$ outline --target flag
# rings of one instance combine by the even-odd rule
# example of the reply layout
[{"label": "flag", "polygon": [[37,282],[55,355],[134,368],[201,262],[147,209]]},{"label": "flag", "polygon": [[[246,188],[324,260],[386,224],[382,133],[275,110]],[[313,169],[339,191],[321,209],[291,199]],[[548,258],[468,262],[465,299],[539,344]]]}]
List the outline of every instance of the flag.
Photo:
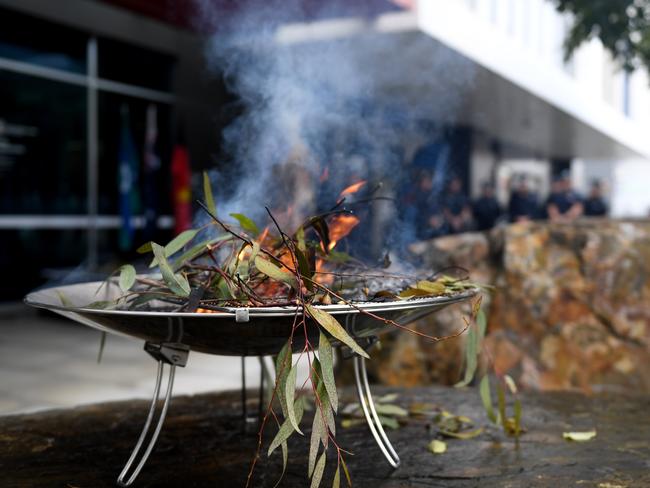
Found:
[{"label": "flag", "polygon": [[139,164],[136,150],[132,134],[130,128],[130,117],[128,105],[122,105],[121,110],[121,131],[119,151],[119,173],[118,177],[119,191],[119,207],[122,223],[119,236],[119,248],[123,251],[129,251],[132,247],[133,243],[134,229],[132,223],[132,216],[139,211],[139,201],[138,180]]},{"label": "flag", "polygon": [[143,160],[143,200],[145,224],[144,229],[144,240],[153,240],[156,231],[157,211],[157,181],[158,171],[161,165],[160,157],[156,154],[156,147],[158,133],[157,126],[157,106],[154,104],[150,104],[147,109],[146,118],[146,127]]},{"label": "flag", "polygon": [[191,228],[192,222],[191,199],[191,172],[188,152],[186,148],[183,144],[176,144],[173,153],[171,169],[172,173],[172,192],[175,222],[175,233],[178,234],[185,230]]}]

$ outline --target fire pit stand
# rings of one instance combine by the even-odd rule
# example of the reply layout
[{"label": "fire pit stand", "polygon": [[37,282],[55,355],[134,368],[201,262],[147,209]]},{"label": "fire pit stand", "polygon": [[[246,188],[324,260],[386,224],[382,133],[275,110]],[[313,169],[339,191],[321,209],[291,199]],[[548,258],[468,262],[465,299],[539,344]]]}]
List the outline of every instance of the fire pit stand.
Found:
[{"label": "fire pit stand", "polygon": [[[258,356],[264,364],[264,356],[276,354],[285,343],[291,331],[293,318],[300,310],[295,307],[224,308],[222,312],[211,314],[184,312],[105,310],[82,305],[96,301],[96,292],[100,282],[62,286],[33,292],[25,298],[25,303],[35,307],[47,309],[81,323],[100,330],[145,341],[144,350],[158,362],[157,374],[150,408],[138,441],[117,480],[118,486],[127,487],[135,481],[153,450],[163,426],[172,396],[176,367],[185,367],[191,350],[219,355],[242,356]],[[317,306],[339,319],[361,347],[370,348],[377,340],[377,336],[394,328],[376,317],[405,325],[452,304],[467,300],[476,294],[478,290],[467,290],[450,296],[442,296],[384,302],[366,302]],[[365,360],[335,341],[333,345],[342,347],[343,357],[352,357],[356,387],[362,411],[369,428],[382,453],[393,468],[400,466],[400,460],[382,426],[374,404],[368,379]],[[317,325],[307,318],[309,341],[317,341],[320,330]],[[294,339],[294,352],[304,346],[298,337]],[[163,382],[167,385],[160,409],[161,389]],[[119,294],[119,289],[115,295],[104,297],[113,301]],[[260,407],[262,403],[263,382],[260,388]],[[242,404],[245,409],[245,389],[242,393]],[[369,311],[374,317],[364,313]]]}]

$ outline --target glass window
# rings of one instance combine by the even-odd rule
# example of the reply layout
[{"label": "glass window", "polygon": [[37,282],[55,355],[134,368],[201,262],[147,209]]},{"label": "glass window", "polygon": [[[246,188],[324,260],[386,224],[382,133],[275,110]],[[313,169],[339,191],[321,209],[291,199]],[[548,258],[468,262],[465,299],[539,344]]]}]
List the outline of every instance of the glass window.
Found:
[{"label": "glass window", "polygon": [[153,174],[152,180],[146,180],[147,176],[143,170],[147,109],[152,102],[144,100],[111,93],[99,92],[99,166],[98,170],[99,182],[99,213],[105,214],[119,215],[119,167],[120,149],[124,117],[121,110],[128,109],[128,124],[135,148],[136,161],[138,169],[136,178],[140,204],[134,211],[134,215],[141,215],[143,208],[143,200],[145,193],[149,188],[153,190],[154,207],[159,215],[171,213],[171,179],[170,162],[173,142],[172,131],[172,110],[167,104],[154,104],[157,112],[157,138],[154,150],[161,164]]},{"label": "glass window", "polygon": [[9,214],[82,214],[87,212],[86,192],[86,90],[80,87],[0,70],[0,213]]},{"label": "glass window", "polygon": [[102,38],[98,40],[98,74],[101,78],[163,91],[171,91],[174,60],[172,56],[112,40]]},{"label": "glass window", "polygon": [[50,280],[48,270],[57,269],[61,272],[63,268],[73,269],[82,263],[86,255],[86,233],[82,230],[0,230],[0,266],[6,279],[0,280],[0,294],[1,300],[15,300],[19,299],[32,289],[43,285]]},{"label": "glass window", "polygon": [[0,57],[81,74],[86,74],[86,52],[88,36],[84,33],[10,10],[0,9]]}]

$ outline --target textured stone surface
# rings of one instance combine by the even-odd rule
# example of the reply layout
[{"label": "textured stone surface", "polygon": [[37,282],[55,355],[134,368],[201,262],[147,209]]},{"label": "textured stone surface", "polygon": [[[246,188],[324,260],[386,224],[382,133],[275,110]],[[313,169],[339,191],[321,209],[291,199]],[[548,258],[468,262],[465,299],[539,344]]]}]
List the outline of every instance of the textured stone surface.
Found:
[{"label": "textured stone surface", "polygon": [[[491,426],[478,437],[468,440],[447,440],[447,453],[434,455],[427,451],[427,445],[436,433],[425,421],[412,421],[389,434],[403,462],[398,470],[390,469],[364,425],[339,430],[339,444],[355,453],[347,461],[355,487],[527,488],[532,487],[638,488],[650,486],[650,424],[646,422],[650,396],[600,396],[591,398],[575,393],[528,393],[523,396],[525,433],[518,444]],[[148,407],[145,401],[129,401],[21,416],[0,417],[0,469],[3,488],[42,487],[89,488],[112,487],[138,435]],[[169,416],[158,445],[134,486],[139,487],[243,487],[257,441],[255,432],[243,433],[239,415],[238,392],[173,398]],[[397,403],[406,408],[415,403],[434,403],[456,414],[468,416],[481,425],[485,417],[476,391],[431,387],[399,391]],[[309,428],[304,431],[308,439],[295,435],[289,441],[290,462],[281,487],[306,487]],[[282,469],[278,454],[269,461],[262,455],[251,487],[273,487]],[[590,430],[595,427],[597,431],[596,439],[583,443],[563,441],[562,432]],[[331,486],[332,467],[337,460],[329,458],[322,487]],[[377,394],[390,392],[384,387]],[[308,417],[303,425],[312,425]]]},{"label": "textured stone surface", "polygon": [[[650,221],[627,222],[603,220],[586,220],[572,224],[552,224],[545,222],[513,225],[495,230],[488,234],[470,233],[415,244],[411,251],[421,257],[424,266],[434,269],[455,265],[469,269],[473,280],[494,285],[497,289],[484,300],[489,307],[489,335],[486,344],[498,372],[509,372],[523,387],[544,390],[558,389],[650,391]],[[371,372],[378,380],[391,385],[414,385],[440,381],[449,385],[458,380],[461,369],[463,338],[433,345],[404,334],[396,334],[383,340],[386,345]],[[461,314],[469,312],[467,305],[432,316],[418,324],[421,329],[436,334],[444,334],[463,326]]]}]

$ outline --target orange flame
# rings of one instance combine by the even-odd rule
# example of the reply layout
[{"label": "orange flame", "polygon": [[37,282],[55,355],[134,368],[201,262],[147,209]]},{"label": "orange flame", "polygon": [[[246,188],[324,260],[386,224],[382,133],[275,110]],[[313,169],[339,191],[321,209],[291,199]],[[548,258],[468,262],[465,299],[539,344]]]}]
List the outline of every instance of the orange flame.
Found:
[{"label": "orange flame", "polygon": [[344,196],[358,192],[366,183],[366,181],[362,180],[347,187],[340,193],[339,198],[343,198]]},{"label": "orange flame", "polygon": [[331,251],[341,239],[347,236],[360,222],[356,216],[343,214],[345,215],[337,215],[333,217],[329,224],[329,232],[330,242],[328,246],[328,250]]}]

